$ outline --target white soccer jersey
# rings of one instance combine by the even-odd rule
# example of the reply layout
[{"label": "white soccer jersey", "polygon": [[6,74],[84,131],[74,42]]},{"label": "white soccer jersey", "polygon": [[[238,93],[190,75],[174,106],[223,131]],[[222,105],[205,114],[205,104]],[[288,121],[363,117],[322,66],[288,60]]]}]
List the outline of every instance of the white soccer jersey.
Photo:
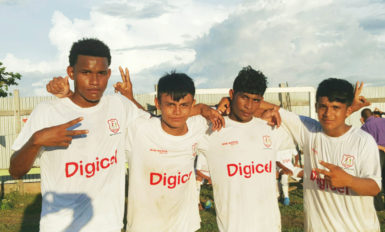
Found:
[{"label": "white soccer jersey", "polygon": [[71,129],[88,129],[90,134],[73,139],[68,148],[50,147],[45,148],[41,155],[40,163],[41,171],[41,191],[43,199],[40,226],[40,232],[65,231],[87,231],[91,232],[100,231],[120,231],[123,225],[125,174],[125,158],[124,147],[127,125],[136,118],[142,115],[148,118],[149,114],[137,108],[133,103],[118,95],[104,96],[96,107],[82,108],[73,103],[69,98],[65,98],[42,103],[36,107],[12,147],[13,150],[19,150],[28,140],[34,132],[44,128],[62,124],[81,116],[85,119]]},{"label": "white soccer jersey", "polygon": [[358,128],[351,128],[343,135],[339,137],[330,137],[323,133],[320,123],[313,119],[297,115],[282,109],[280,111],[283,122],[288,128],[299,145],[303,148],[305,164],[304,173],[304,193],[305,227],[305,231],[347,231],[351,232],[372,231],[380,231],[379,223],[373,203],[373,197],[369,196],[360,196],[347,187],[339,188],[335,188],[326,184],[324,179],[316,174],[313,169],[317,168],[324,169],[319,163],[320,160],[339,166],[346,172],[354,176],[373,179],[380,187],[381,177],[378,149],[374,139],[368,134]]},{"label": "white soccer jersey", "polygon": [[209,176],[210,176],[209,169],[207,162],[207,161],[204,155],[198,155],[197,157],[196,166],[196,170],[198,170],[204,174],[204,175]]},{"label": "white soccer jersey", "polygon": [[283,129],[276,130],[266,124],[266,122],[254,117],[250,122],[244,123],[237,122],[225,117],[226,127],[205,137],[204,142],[199,143],[200,147],[199,150],[206,155],[207,160],[213,184],[214,196],[217,218],[217,223],[220,231],[240,231],[244,232],[255,231],[281,231],[280,214],[276,194],[276,176],[275,172],[276,152],[281,149],[285,149],[283,142],[288,135],[282,131]]},{"label": "white soccer jersey", "polygon": [[127,231],[137,232],[141,231],[145,232],[152,231],[162,232],[175,231],[181,231],[186,232],[199,230],[200,226],[200,221],[198,205],[198,200],[196,196],[196,180],[194,170],[194,161],[196,154],[197,141],[202,137],[207,129],[207,123],[205,119],[200,116],[190,117],[187,121],[188,131],[185,135],[179,136],[173,136],[165,132],[161,126],[161,122],[159,118],[153,118],[149,120],[137,120],[134,124],[128,137],[129,165],[129,184],[128,199],[127,222]]},{"label": "white soccer jersey", "polygon": [[296,149],[287,149],[285,150],[279,151],[277,154],[277,161],[278,161],[284,165],[284,166],[292,171],[294,170],[294,166],[292,162],[293,155],[296,155],[298,153]]}]

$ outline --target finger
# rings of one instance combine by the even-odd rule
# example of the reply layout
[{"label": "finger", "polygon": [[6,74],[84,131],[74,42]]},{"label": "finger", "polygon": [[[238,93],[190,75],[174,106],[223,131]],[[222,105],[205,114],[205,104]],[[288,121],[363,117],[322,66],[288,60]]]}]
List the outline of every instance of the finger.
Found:
[{"label": "finger", "polygon": [[363,82],[360,83],[358,80],[356,83],[354,95],[355,98],[359,97],[363,88]]},{"label": "finger", "polygon": [[46,88],[47,92],[51,93],[52,91],[50,84],[48,83],[46,86]]},{"label": "finger", "polygon": [[215,119],[210,119],[210,120],[212,124],[212,128],[214,131],[218,130],[218,124]]},{"label": "finger", "polygon": [[316,168],[315,171],[315,172],[319,174],[323,174],[325,176],[330,176],[331,174],[329,171],[321,169]]},{"label": "finger", "polygon": [[226,111],[226,115],[229,115],[230,113],[230,108],[227,104],[226,107],[227,105]]},{"label": "finger", "polygon": [[364,96],[360,96],[359,99],[360,103],[361,101],[364,106],[368,106],[372,103],[368,101]]},{"label": "finger", "polygon": [[125,75],[122,67],[120,66],[119,65],[119,70],[121,75],[122,81],[125,82]]},{"label": "finger", "polygon": [[330,163],[325,162],[321,160],[322,161],[319,161],[320,164],[325,167],[329,169],[329,170],[335,167],[336,166]]},{"label": "finger", "polygon": [[126,73],[126,77],[125,82],[130,85],[131,85],[130,75],[129,72],[128,68],[125,68]]},{"label": "finger", "polygon": [[79,122],[83,120],[83,117],[79,117],[77,118],[72,120],[66,123],[62,124],[62,126],[65,126],[63,127],[68,128],[72,126],[77,124]]},{"label": "finger", "polygon": [[66,136],[71,136],[84,135],[89,133],[89,131],[87,130],[71,130],[66,132]]},{"label": "finger", "polygon": [[218,119],[220,124],[220,128],[219,129],[226,127],[225,126],[225,120],[221,114]]}]

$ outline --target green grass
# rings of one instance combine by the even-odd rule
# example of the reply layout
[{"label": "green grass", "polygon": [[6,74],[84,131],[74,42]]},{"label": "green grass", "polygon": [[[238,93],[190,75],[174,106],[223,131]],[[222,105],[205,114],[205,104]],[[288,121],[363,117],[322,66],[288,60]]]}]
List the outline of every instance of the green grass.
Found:
[{"label": "green grass", "polygon": [[[7,194],[0,202],[0,232],[38,232],[41,205],[41,198],[40,194],[27,194],[23,195],[16,193]],[[294,190],[290,192],[290,206],[284,206],[280,203],[279,203],[282,221],[282,232],[295,232],[303,231],[303,212],[302,189],[301,185],[297,184],[298,189]],[[215,212],[214,207],[210,209],[200,211],[202,220],[200,232],[214,232],[218,231],[215,216]],[[201,201],[204,202],[209,199],[213,201],[212,190],[211,186],[203,185],[201,192]],[[381,227],[381,231],[385,232],[385,211],[377,212]]]}]

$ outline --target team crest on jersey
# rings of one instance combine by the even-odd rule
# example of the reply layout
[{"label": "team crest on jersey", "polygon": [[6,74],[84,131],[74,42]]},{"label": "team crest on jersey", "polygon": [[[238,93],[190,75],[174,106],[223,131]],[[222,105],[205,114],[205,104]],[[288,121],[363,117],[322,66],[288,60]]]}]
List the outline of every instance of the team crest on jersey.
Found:
[{"label": "team crest on jersey", "polygon": [[354,166],[355,157],[351,155],[345,154],[344,154],[342,158],[342,159],[341,163],[344,168],[349,168],[353,166]]},{"label": "team crest on jersey", "polygon": [[272,144],[271,137],[267,135],[263,136],[263,143],[266,148],[270,148]]},{"label": "team crest on jersey", "polygon": [[120,127],[117,119],[110,119],[107,121],[109,126],[110,131],[114,133],[115,135],[118,131],[119,133]]}]

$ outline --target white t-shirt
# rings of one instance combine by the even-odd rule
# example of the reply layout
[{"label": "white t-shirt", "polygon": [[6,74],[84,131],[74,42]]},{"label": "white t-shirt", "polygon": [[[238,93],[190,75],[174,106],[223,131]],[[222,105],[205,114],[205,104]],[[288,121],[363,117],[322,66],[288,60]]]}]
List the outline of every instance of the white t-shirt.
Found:
[{"label": "white t-shirt", "polygon": [[292,162],[293,156],[294,156],[298,153],[296,149],[288,149],[280,151],[277,154],[277,161],[278,161],[286,167],[292,171],[294,170],[294,166]]},{"label": "white t-shirt", "polygon": [[128,137],[129,165],[129,184],[128,199],[127,222],[127,231],[137,232],[140,231],[146,232],[151,231],[163,232],[174,231],[181,231],[186,232],[199,230],[200,226],[200,221],[198,205],[198,200],[196,196],[196,181],[194,170],[194,161],[196,154],[197,144],[198,140],[202,137],[207,129],[207,123],[205,119],[200,116],[194,116],[187,120],[188,131],[185,135],[179,136],[173,136],[165,132],[161,126],[161,122],[159,118],[152,118],[149,120],[136,120],[131,129]]},{"label": "white t-shirt", "polygon": [[283,132],[283,127],[277,130],[267,125],[265,121],[255,118],[246,123],[240,123],[225,117],[226,127],[205,137],[203,142],[199,143],[199,151],[206,155],[207,160],[212,180],[217,218],[217,223],[220,231],[240,231],[244,232],[255,231],[280,231],[281,227],[280,214],[276,197],[276,176],[275,172],[276,164],[276,154],[278,150],[285,149],[288,134]]},{"label": "white t-shirt", "polygon": [[41,174],[41,191],[43,199],[40,226],[40,231],[44,232],[59,231],[88,231],[92,232],[99,231],[119,231],[123,226],[125,175],[125,157],[124,146],[127,126],[135,119],[143,115],[148,118],[149,114],[139,109],[127,99],[117,95],[104,96],[96,106],[88,108],[82,108],[75,104],[68,98],[59,99],[39,104],[34,110],[12,147],[13,150],[19,150],[35,132],[41,129],[62,124],[81,116],[85,119],[80,122],[78,127],[75,126],[71,129],[80,130],[86,129],[90,131],[86,136],[74,138],[68,148],[47,147],[42,150],[40,162]]},{"label": "white t-shirt", "polygon": [[280,111],[283,122],[288,128],[299,145],[303,148],[305,165],[304,172],[304,193],[305,227],[305,231],[347,231],[351,232],[356,231],[380,231],[379,223],[373,203],[373,197],[369,196],[360,196],[350,189],[346,187],[340,188],[335,188],[327,185],[322,177],[317,176],[312,170],[316,168],[325,169],[319,162],[321,160],[339,166],[346,172],[354,176],[362,178],[371,178],[381,187],[381,175],[378,148],[374,140],[370,135],[358,128],[351,128],[343,135],[339,137],[330,137],[323,133],[322,128],[319,122],[310,118],[300,116],[282,109]]},{"label": "white t-shirt", "polygon": [[207,161],[204,155],[198,155],[197,157],[196,166],[196,170],[198,170],[204,174],[205,175],[209,177],[210,176],[209,169],[207,162]]}]

